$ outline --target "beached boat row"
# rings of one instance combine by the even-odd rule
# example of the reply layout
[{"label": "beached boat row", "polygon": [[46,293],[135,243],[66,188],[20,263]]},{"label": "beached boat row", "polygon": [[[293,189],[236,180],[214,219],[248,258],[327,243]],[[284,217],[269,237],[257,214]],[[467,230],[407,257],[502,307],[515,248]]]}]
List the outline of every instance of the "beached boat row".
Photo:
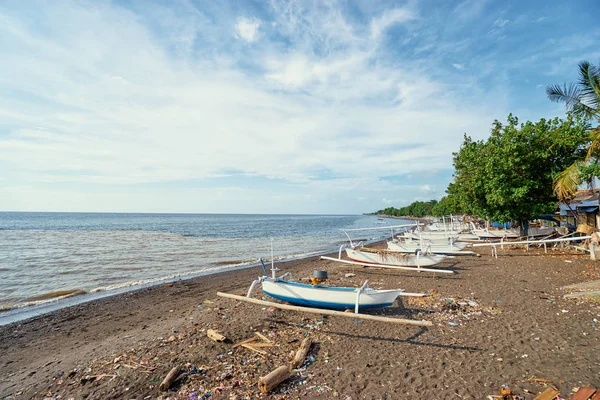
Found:
[{"label": "beached boat row", "polygon": [[[478,229],[472,225],[467,232],[464,225],[458,228],[453,222],[450,226],[432,225],[428,230],[422,229],[421,223],[384,227],[393,231],[391,237],[387,242],[387,249],[366,248],[360,243],[354,243],[347,231],[343,231],[349,239],[349,245],[341,245],[337,258],[323,256],[321,259],[354,265],[445,274],[455,272],[449,269],[429,268],[437,265],[451,257],[459,255],[474,255],[474,252],[465,250],[469,245],[468,241],[482,241],[488,239],[505,239],[516,237],[517,232],[509,230]],[[366,280],[361,287],[343,287],[322,285],[327,278],[327,271],[315,271],[310,283],[295,282],[290,280],[289,272],[278,277],[272,260],[270,277],[263,260],[261,262],[264,274],[252,283],[246,297],[250,299],[256,286],[260,285],[264,294],[272,298],[290,303],[302,307],[310,307],[322,309],[344,310],[353,309],[355,315],[361,310],[391,306],[398,296],[423,296],[423,293],[407,293],[401,289],[392,289],[382,290],[370,288]],[[552,233],[552,228],[533,231],[531,236],[547,235]],[[393,229],[403,229],[402,233],[395,235]],[[363,228],[362,231],[382,228]],[[346,259],[342,259],[342,252],[346,254]]]}]

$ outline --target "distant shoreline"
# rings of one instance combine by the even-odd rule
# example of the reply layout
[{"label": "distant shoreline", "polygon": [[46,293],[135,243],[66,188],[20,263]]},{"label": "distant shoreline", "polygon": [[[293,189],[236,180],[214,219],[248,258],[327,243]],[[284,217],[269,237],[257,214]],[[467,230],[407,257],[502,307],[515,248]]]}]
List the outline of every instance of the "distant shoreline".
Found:
[{"label": "distant shoreline", "polygon": [[399,219],[408,220],[412,220],[422,222],[428,222],[431,220],[430,219],[426,217],[420,218],[421,217],[407,216],[394,216],[383,214],[376,214],[376,217],[381,218]]}]

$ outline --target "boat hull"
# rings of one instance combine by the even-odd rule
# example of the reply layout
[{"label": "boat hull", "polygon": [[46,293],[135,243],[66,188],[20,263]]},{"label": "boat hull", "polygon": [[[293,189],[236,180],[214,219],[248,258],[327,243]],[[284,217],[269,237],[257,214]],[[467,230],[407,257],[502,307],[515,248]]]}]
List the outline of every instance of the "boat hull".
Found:
[{"label": "boat hull", "polygon": [[[262,289],[265,294],[276,299],[282,300],[297,305],[342,310],[355,308],[358,288],[342,287],[335,287],[305,284],[278,280],[274,281],[269,279],[262,282]],[[392,305],[394,301],[404,290],[378,290],[367,288],[361,292],[359,300],[359,309],[381,308]]]},{"label": "boat hull", "polygon": [[397,252],[406,253],[414,253],[418,250],[425,251],[431,251],[432,253],[441,252],[447,252],[445,253],[461,251],[465,249],[468,243],[455,243],[451,245],[447,244],[429,243],[423,243],[422,245],[418,242],[394,242],[387,242],[388,250]]},{"label": "boat hull", "polygon": [[370,264],[376,264],[402,266],[421,267],[431,266],[438,264],[444,260],[447,257],[443,255],[416,255],[404,254],[397,252],[381,250],[364,249],[360,250],[351,248],[346,249],[346,254],[349,259],[355,261]]}]

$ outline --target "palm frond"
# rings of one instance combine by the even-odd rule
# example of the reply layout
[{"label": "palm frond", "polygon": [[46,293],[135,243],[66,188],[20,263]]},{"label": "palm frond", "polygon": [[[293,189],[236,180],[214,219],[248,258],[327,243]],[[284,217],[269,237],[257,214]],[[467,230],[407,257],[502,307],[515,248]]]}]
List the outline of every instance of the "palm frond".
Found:
[{"label": "palm frond", "polygon": [[600,153],[600,127],[597,127],[590,130],[589,133],[591,139],[591,143],[588,149],[585,160],[586,163],[590,161],[593,158],[597,158]]},{"label": "palm frond", "polygon": [[560,201],[564,201],[573,198],[579,187],[582,182],[580,167],[585,164],[583,161],[577,161],[570,166],[558,175],[558,176],[554,181],[554,191]]},{"label": "palm frond", "polygon": [[581,109],[587,117],[592,118],[599,112],[600,102],[600,68],[593,65],[586,61],[579,62],[579,88],[580,92],[579,99],[580,103],[584,105],[590,109]]},{"label": "palm frond", "polygon": [[585,87],[589,85],[590,79],[589,81],[590,76],[591,75],[589,74],[594,72],[594,66],[592,66],[589,62],[585,61],[581,61],[578,65],[579,71],[579,85],[581,85],[581,87]]},{"label": "palm frond", "polygon": [[557,103],[561,102],[565,103],[568,110],[570,111],[574,109],[577,105],[581,104],[580,97],[581,92],[577,84],[571,83],[567,86],[566,82],[562,88],[560,85],[551,85],[546,88],[546,93],[548,98],[552,101]]}]

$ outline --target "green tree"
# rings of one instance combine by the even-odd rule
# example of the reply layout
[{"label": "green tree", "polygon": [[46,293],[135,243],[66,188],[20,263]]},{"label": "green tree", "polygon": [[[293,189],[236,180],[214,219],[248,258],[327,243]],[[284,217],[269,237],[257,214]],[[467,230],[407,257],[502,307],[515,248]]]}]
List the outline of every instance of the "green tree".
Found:
[{"label": "green tree", "polygon": [[566,120],[555,119],[551,120],[542,119],[536,123],[528,122],[519,125],[518,119],[510,114],[505,125],[498,121],[493,122],[491,136],[486,140],[475,141],[466,135],[459,151],[454,154],[454,183],[449,186],[449,190],[456,198],[456,203],[467,206],[469,212],[484,218],[501,222],[518,221],[523,229],[521,234],[526,234],[526,221],[537,215],[553,211],[557,200],[552,188],[553,181],[560,172],[585,154],[585,147],[588,143],[587,125],[583,119],[571,116]]},{"label": "green tree", "polygon": [[452,194],[445,195],[447,196],[442,197],[440,201],[432,207],[431,215],[438,217],[447,216],[453,214],[462,214],[466,213],[464,209],[460,203],[458,197]]},{"label": "green tree", "polygon": [[[595,66],[586,61],[581,61],[579,65],[579,80],[575,83],[548,86],[546,90],[547,96],[551,101],[565,103],[567,110],[577,116],[590,121],[597,120],[600,124],[600,65]],[[558,175],[554,182],[554,190],[560,200],[567,200],[573,197],[581,184],[585,182],[591,184],[594,178],[600,176],[598,165],[600,150],[600,126],[589,130],[589,140],[590,144],[585,155],[571,164]]]},{"label": "green tree", "polygon": [[432,215],[432,211],[433,207],[437,204],[437,200],[434,199],[427,202],[416,201],[407,206],[398,209],[393,207],[389,207],[385,209],[377,211],[377,214],[389,215],[394,216],[411,216],[421,218],[425,216]]}]

